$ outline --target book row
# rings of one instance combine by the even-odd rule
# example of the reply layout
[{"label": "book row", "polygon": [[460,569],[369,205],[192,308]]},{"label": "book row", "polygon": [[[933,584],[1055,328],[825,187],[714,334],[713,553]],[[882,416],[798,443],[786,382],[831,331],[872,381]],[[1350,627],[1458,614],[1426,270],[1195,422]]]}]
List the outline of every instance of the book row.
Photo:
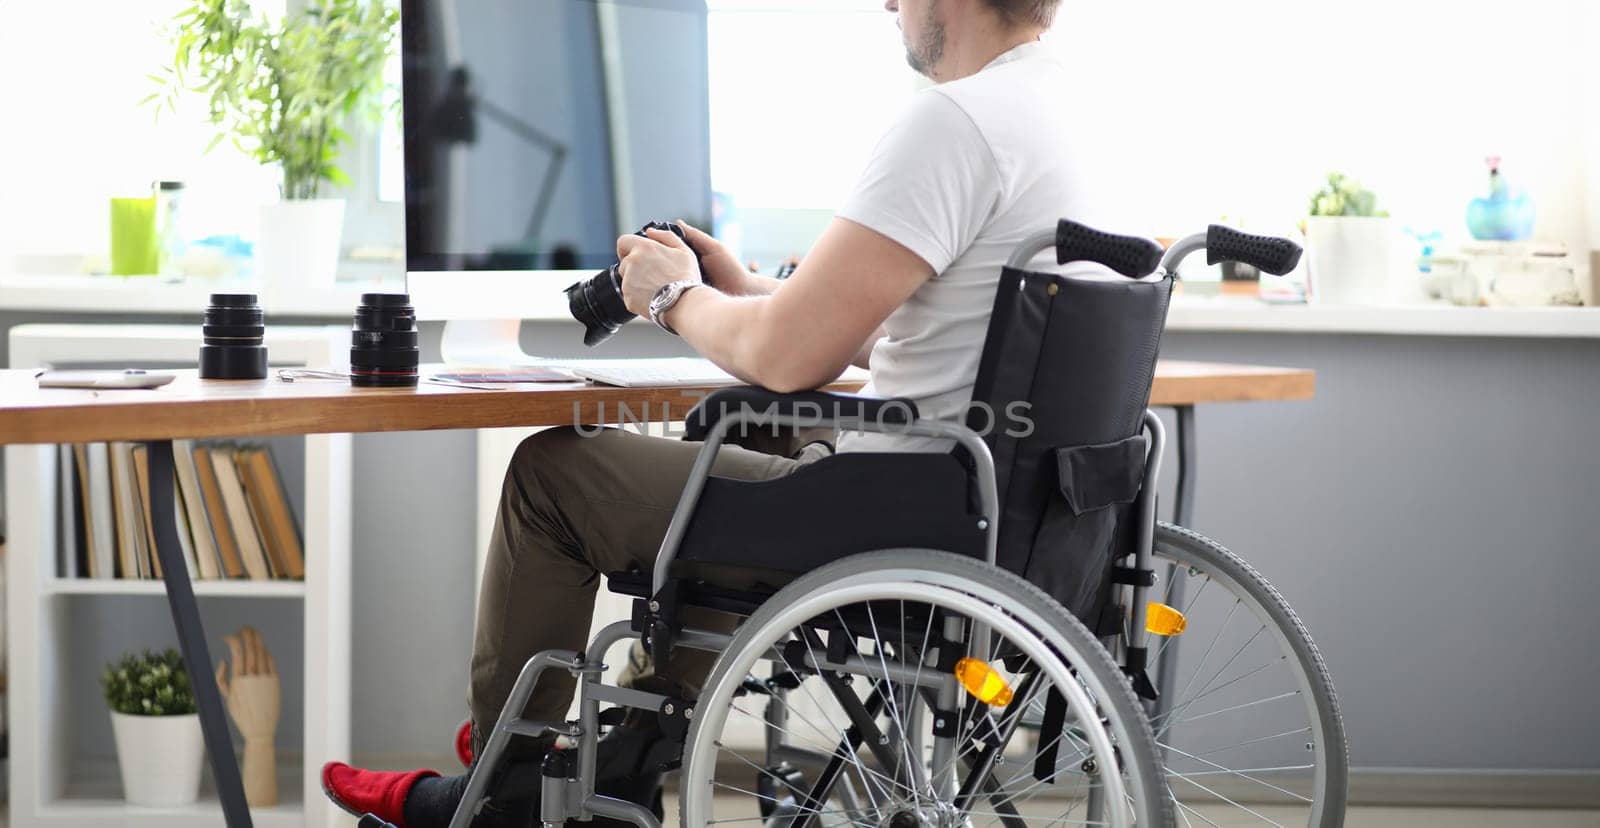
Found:
[{"label": "book row", "polygon": [[[222,443],[199,444],[182,440],[173,442],[175,491],[172,499],[180,544],[191,579],[303,580],[304,560],[301,532],[271,453],[265,446]],[[61,520],[60,573],[64,578],[143,579],[164,577],[161,562],[156,552],[147,450],[142,443],[114,442],[61,446],[59,502]]]}]

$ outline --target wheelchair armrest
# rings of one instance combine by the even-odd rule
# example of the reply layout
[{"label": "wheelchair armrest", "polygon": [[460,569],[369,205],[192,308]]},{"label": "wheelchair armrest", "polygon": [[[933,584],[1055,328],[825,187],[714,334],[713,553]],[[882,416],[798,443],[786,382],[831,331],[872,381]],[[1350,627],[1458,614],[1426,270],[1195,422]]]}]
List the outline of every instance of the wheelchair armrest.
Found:
[{"label": "wheelchair armrest", "polygon": [[915,402],[906,398],[877,398],[820,391],[808,391],[784,394],[753,386],[738,386],[715,391],[702,400],[686,415],[685,430],[687,440],[703,441],[724,416],[742,411],[751,411],[758,415],[801,418],[815,421],[814,425],[824,425],[840,419],[866,420],[885,425],[906,425],[917,420],[919,415]]}]

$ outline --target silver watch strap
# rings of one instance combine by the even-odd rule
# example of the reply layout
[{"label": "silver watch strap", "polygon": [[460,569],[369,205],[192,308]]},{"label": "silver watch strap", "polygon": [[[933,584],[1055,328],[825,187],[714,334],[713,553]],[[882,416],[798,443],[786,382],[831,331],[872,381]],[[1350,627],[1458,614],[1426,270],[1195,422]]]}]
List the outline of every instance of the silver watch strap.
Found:
[{"label": "silver watch strap", "polygon": [[[688,280],[681,280],[663,286],[658,292],[656,299],[652,301],[650,308],[650,320],[663,330],[675,336],[680,334],[665,322],[664,314],[677,304],[677,303],[687,291],[702,284],[696,281]],[[657,305],[665,293],[665,302]]]}]

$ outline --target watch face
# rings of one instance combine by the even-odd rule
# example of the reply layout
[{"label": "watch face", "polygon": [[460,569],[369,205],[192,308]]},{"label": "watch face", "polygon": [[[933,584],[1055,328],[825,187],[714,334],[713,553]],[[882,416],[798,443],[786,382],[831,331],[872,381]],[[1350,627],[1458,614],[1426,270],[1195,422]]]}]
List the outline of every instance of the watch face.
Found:
[{"label": "watch face", "polygon": [[651,308],[652,312],[659,312],[666,307],[678,290],[675,285],[670,284],[663,287],[656,295],[651,303]]}]

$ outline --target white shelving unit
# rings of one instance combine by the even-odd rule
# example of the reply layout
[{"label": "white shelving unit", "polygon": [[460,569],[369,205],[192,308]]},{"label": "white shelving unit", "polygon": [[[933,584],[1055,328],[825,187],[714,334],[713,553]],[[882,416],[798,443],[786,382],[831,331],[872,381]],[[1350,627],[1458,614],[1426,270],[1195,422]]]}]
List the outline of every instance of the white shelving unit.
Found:
[{"label": "white shelving unit", "polygon": [[[223,823],[215,792],[204,792],[196,805],[177,808],[140,808],[123,803],[115,764],[73,755],[75,724],[86,717],[107,715],[103,709],[69,709],[68,681],[94,681],[94,676],[71,675],[69,612],[72,603],[111,597],[165,603],[160,582],[66,579],[57,572],[56,446],[6,446],[6,511],[9,526],[6,631],[10,663],[9,720],[11,724],[9,776],[10,826],[215,826]],[[306,574],[304,582],[207,581],[194,584],[203,608],[216,601],[291,601],[302,606],[303,741],[297,745],[279,740],[281,805],[252,810],[256,826],[330,826],[347,819],[322,796],[318,771],[326,760],[348,760],[350,751],[351,532],[352,437],[347,434],[305,436],[303,522]],[[199,326],[109,325],[22,325],[10,331],[10,368],[86,362],[193,363],[200,344]],[[273,366],[325,366],[343,363],[340,346],[348,341],[348,328],[268,326],[266,340]],[[223,658],[222,630],[207,626],[208,646],[213,659]]]}]

